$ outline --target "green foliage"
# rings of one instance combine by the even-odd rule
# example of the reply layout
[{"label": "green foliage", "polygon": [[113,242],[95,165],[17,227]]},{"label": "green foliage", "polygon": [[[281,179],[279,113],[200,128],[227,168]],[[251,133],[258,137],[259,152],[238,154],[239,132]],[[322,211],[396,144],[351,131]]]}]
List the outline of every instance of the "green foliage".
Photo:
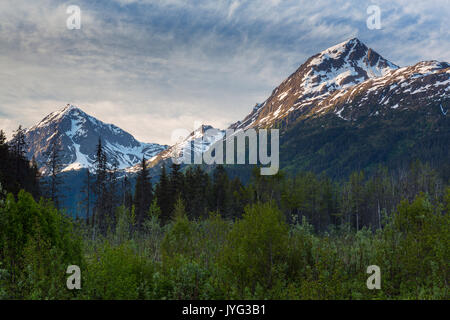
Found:
[{"label": "green foliage", "polygon": [[299,119],[294,123],[290,123],[280,138],[280,166],[290,173],[301,171],[312,171],[316,173],[325,173],[331,177],[342,179],[347,177],[356,169],[373,172],[380,163],[390,168],[396,168],[415,159],[431,162],[445,174],[448,180],[449,152],[448,144],[449,138],[449,118],[440,116],[436,118],[430,115],[428,109],[420,107],[418,112],[403,112],[401,116],[396,117],[386,116],[360,118],[356,126],[354,121],[344,121],[331,114],[313,119]]},{"label": "green foliage", "polygon": [[0,261],[0,300],[6,299],[8,298],[7,289],[8,274],[7,270],[2,268],[2,264]]},{"label": "green foliage", "polygon": [[121,244],[130,239],[131,237],[134,224],[134,218],[132,214],[133,210],[128,209],[123,206],[116,209],[116,217],[117,221],[114,236],[116,244]]},{"label": "green foliage", "polygon": [[154,218],[152,217],[159,218],[161,215],[161,210],[158,205],[156,197],[152,202],[149,208],[149,210],[148,214],[150,218]]},{"label": "green foliage", "polygon": [[190,256],[193,248],[194,228],[194,224],[188,220],[185,210],[183,202],[179,197],[175,205],[173,216],[174,216],[174,220],[170,226],[169,226],[161,245],[162,251],[163,260],[168,259],[175,255],[181,255]]},{"label": "green foliage", "polygon": [[87,264],[85,272],[85,279],[83,293],[83,298],[98,299],[141,299],[148,298],[148,292],[149,288],[148,283],[152,279],[153,273],[153,265],[151,261],[147,260],[135,253],[130,243],[127,242],[118,246],[112,246],[106,243],[91,257]]},{"label": "green foliage", "polygon": [[[105,234],[97,234],[95,227],[74,221],[57,211],[50,203],[42,200],[38,204],[30,194],[22,191],[15,197],[9,193],[0,205],[0,298],[35,299],[444,299],[449,299],[448,285],[450,253],[450,187],[445,189],[425,166],[413,165],[407,178],[396,181],[381,167],[375,176],[367,178],[359,172],[340,185],[323,176],[306,173],[290,178],[281,176],[268,178],[254,174],[252,184],[244,186],[228,180],[226,190],[234,189],[231,205],[226,210],[236,210],[236,193],[242,195],[239,206],[247,202],[243,214],[226,215],[219,207],[209,213],[193,214],[192,209],[202,207],[199,197],[193,203],[179,193],[169,215],[164,215],[159,205],[159,198],[154,198],[148,210],[142,226],[138,229],[134,207],[120,206],[113,214],[115,222]],[[81,266],[82,289],[71,291],[66,288],[66,267],[73,264]],[[381,268],[381,290],[370,290],[366,287],[367,269],[372,264]]]},{"label": "green foliage", "polygon": [[385,293],[390,296],[399,295],[408,299],[441,299],[448,298],[448,283],[450,252],[449,246],[450,242],[450,220],[447,211],[443,210],[442,205],[433,206],[426,195],[420,194],[410,203],[405,200],[401,202],[395,214],[391,217],[391,221],[383,231],[381,243],[377,251],[380,267],[387,271],[388,279],[385,286]]},{"label": "green foliage", "polygon": [[287,254],[288,240],[288,227],[280,210],[271,204],[267,203],[250,206],[246,208],[243,218],[235,223],[228,236],[228,242],[225,248],[222,263],[229,273],[229,282],[235,284],[237,292],[231,293],[243,298],[247,289],[253,296],[257,288],[261,288],[265,292],[272,289],[277,285],[277,277],[284,271]]},{"label": "green foliage", "polygon": [[13,194],[9,194],[0,210],[0,259],[9,276],[4,283],[8,287],[9,297],[14,298],[19,297],[32,299],[61,298],[69,297],[65,286],[64,276],[67,266],[73,264],[83,266],[81,238],[74,231],[73,224],[69,219],[58,213],[56,209],[49,203],[42,200],[37,204],[29,193],[21,191],[15,201]]}]

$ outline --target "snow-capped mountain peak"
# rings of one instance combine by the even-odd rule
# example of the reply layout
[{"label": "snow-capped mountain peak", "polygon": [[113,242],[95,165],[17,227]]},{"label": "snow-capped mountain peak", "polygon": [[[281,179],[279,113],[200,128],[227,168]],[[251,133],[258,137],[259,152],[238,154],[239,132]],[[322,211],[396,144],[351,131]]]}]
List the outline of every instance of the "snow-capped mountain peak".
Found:
[{"label": "snow-capped mountain peak", "polygon": [[245,129],[251,127],[266,126],[276,120],[285,117],[290,113],[296,110],[309,108],[318,101],[324,99],[337,90],[345,89],[370,79],[381,77],[400,67],[385,59],[356,38],[354,38],[338,44],[312,56],[274,90],[271,95],[264,103],[257,106],[243,121],[235,123],[230,127]]},{"label": "snow-capped mountain peak", "polygon": [[[214,143],[224,138],[225,134],[225,130],[221,130],[208,125],[202,125],[193,131],[187,136],[168,148],[147,161],[148,167],[153,167],[162,161],[175,160],[181,163],[183,162],[185,156],[189,157],[189,155],[193,156],[195,154],[203,154]],[[128,173],[137,172],[140,168],[139,164],[126,170]]]},{"label": "snow-capped mountain peak", "polygon": [[345,71],[343,72],[353,69],[361,76],[363,76],[365,71],[367,78],[371,78],[380,77],[390,71],[398,68],[398,66],[383,58],[376,52],[368,47],[357,38],[353,38],[325,50],[309,59],[308,66],[310,66],[313,71]]},{"label": "snow-capped mountain peak", "polygon": [[76,170],[83,168],[91,168],[95,160],[96,144],[101,140],[110,165],[116,165],[120,170],[135,165],[144,157],[151,158],[168,147],[153,143],[143,143],[138,141],[130,134],[114,125],[105,123],[89,115],[74,105],[68,104],[58,111],[51,113],[37,124],[26,131],[26,141],[28,145],[28,158],[35,157],[45,175],[47,171],[46,164],[48,156],[48,151],[54,139],[60,139],[61,147],[61,153],[62,171]]}]

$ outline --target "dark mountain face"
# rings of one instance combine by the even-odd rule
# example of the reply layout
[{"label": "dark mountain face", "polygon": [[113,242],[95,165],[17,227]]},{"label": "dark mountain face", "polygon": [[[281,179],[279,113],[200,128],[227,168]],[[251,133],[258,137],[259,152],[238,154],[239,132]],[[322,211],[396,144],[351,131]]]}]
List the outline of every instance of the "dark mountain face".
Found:
[{"label": "dark mountain face", "polygon": [[283,169],[291,172],[307,170],[319,173],[325,173],[329,176],[337,178],[345,178],[354,170],[363,170],[370,173],[379,165],[387,166],[392,169],[405,168],[414,160],[420,160],[429,163],[434,168],[442,170],[443,176],[449,178],[450,169],[448,160],[450,156],[448,145],[450,140],[450,119],[440,111],[441,103],[436,103],[424,109],[410,110],[397,110],[380,114],[376,116],[368,116],[360,117],[358,121],[348,121],[341,119],[330,113],[314,118],[300,120],[286,128],[280,139],[280,162]]},{"label": "dark mountain face", "polygon": [[291,123],[287,120],[282,123],[283,130],[280,153],[282,166],[289,170],[312,170],[318,172],[326,172],[329,176],[344,177],[354,170],[364,169],[370,171],[380,164],[396,168],[404,166],[416,159],[429,163],[443,171],[444,176],[448,176],[448,168],[450,133],[450,122],[447,111],[450,107],[450,65],[443,62],[428,61],[392,71],[381,77],[370,79],[349,88],[335,92],[325,99],[318,102],[310,109],[290,114]]},{"label": "dark mountain face", "polygon": [[60,139],[61,143],[61,161],[63,165],[63,171],[77,170],[83,168],[90,168],[95,159],[96,147],[100,137],[110,165],[115,163],[119,169],[124,169],[139,163],[143,156],[148,158],[152,157],[163,150],[167,147],[152,143],[143,143],[136,140],[133,136],[119,128],[111,124],[106,124],[87,114],[80,109],[71,105],[67,105],[66,107],[45,117],[41,122],[26,131],[26,141],[28,145],[28,156],[30,159],[34,156],[36,160],[41,167],[44,175],[46,172],[47,153],[52,143],[56,139]]}]

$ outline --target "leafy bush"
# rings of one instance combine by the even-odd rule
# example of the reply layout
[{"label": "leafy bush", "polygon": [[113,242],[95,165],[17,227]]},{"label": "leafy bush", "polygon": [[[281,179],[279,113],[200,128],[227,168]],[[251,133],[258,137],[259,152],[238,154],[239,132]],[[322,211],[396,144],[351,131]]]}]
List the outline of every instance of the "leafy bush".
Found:
[{"label": "leafy bush", "polygon": [[20,191],[16,200],[12,194],[8,194],[4,204],[0,209],[0,257],[9,275],[7,285],[11,298],[20,297],[34,299],[66,298],[71,296],[65,287],[64,277],[67,266],[74,264],[83,266],[81,238],[75,234],[72,221],[59,213],[50,203],[42,200],[38,204],[28,192]]}]

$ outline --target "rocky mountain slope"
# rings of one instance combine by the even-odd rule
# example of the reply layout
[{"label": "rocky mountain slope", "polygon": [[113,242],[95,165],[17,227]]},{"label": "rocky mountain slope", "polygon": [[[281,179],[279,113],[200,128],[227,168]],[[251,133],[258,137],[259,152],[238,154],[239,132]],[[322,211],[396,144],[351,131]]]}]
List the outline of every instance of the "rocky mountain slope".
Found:
[{"label": "rocky mountain slope", "polygon": [[277,122],[287,117],[292,113],[297,114],[299,110],[303,113],[311,111],[318,103],[326,99],[334,93],[346,90],[369,79],[380,78],[399,67],[390,62],[355,38],[329,48],[311,57],[304,63],[290,76],[274,89],[271,95],[264,103],[257,105],[246,118],[234,124],[229,128],[238,129],[246,129],[252,127],[271,127]]},{"label": "rocky mountain slope", "polygon": [[119,169],[124,169],[139,163],[143,156],[151,158],[168,147],[153,143],[143,143],[138,141],[130,134],[111,124],[107,124],[87,114],[79,108],[69,104],[60,110],[50,114],[37,124],[26,131],[27,155],[30,159],[34,156],[44,175],[47,171],[46,164],[48,157],[48,152],[54,139],[60,139],[62,171],[76,170],[91,167],[95,159],[96,146],[100,137],[110,165],[116,164]]},{"label": "rocky mountain slope", "polygon": [[[221,130],[208,125],[203,125],[192,132],[186,137],[153,157],[147,160],[147,164],[149,168],[157,167],[161,167],[163,163],[169,167],[172,162],[182,163],[186,154],[191,156],[190,161],[194,164],[194,156],[195,154],[199,155],[206,151],[213,143],[222,139],[225,135],[225,130]],[[127,172],[132,173],[137,172],[140,167],[140,163],[130,168],[126,169]]]},{"label": "rocky mountain slope", "polygon": [[[242,130],[253,128],[280,128],[280,154],[281,166],[290,170],[312,170],[338,176],[347,174],[353,170],[373,167],[379,164],[398,164],[416,158],[426,161],[441,162],[449,156],[446,144],[450,141],[449,124],[447,114],[449,108],[450,72],[449,64],[445,62],[429,61],[420,62],[414,65],[401,68],[384,58],[357,39],[354,38],[327,49],[311,57],[275,89],[266,101],[256,106],[248,116],[230,126],[229,129]],[[150,161],[149,166],[156,166],[173,151],[181,148],[174,146]]]},{"label": "rocky mountain slope", "polygon": [[450,64],[445,62],[429,61],[420,62],[415,65],[402,68],[392,71],[381,77],[371,79],[347,89],[336,92],[329,97],[317,103],[313,116],[319,116],[328,112],[333,112],[342,119],[347,120],[355,120],[362,116],[376,116],[385,114],[391,110],[414,110],[418,108],[423,108],[439,105],[439,109],[445,117],[446,113],[442,104],[446,104],[450,94]]},{"label": "rocky mountain slope", "polygon": [[448,114],[450,107],[450,66],[448,62],[426,61],[401,68],[385,59],[356,39],[351,39],[328,49],[310,58],[294,73],[276,88],[265,102],[256,106],[246,118],[232,125],[233,129],[264,128],[280,128],[280,155],[281,167],[289,171],[310,170],[326,173],[331,176],[342,177],[348,175],[351,171],[364,169],[369,171],[379,165],[401,167],[416,159],[428,162],[434,166],[448,172],[443,174],[450,177],[449,159],[450,125]]}]

